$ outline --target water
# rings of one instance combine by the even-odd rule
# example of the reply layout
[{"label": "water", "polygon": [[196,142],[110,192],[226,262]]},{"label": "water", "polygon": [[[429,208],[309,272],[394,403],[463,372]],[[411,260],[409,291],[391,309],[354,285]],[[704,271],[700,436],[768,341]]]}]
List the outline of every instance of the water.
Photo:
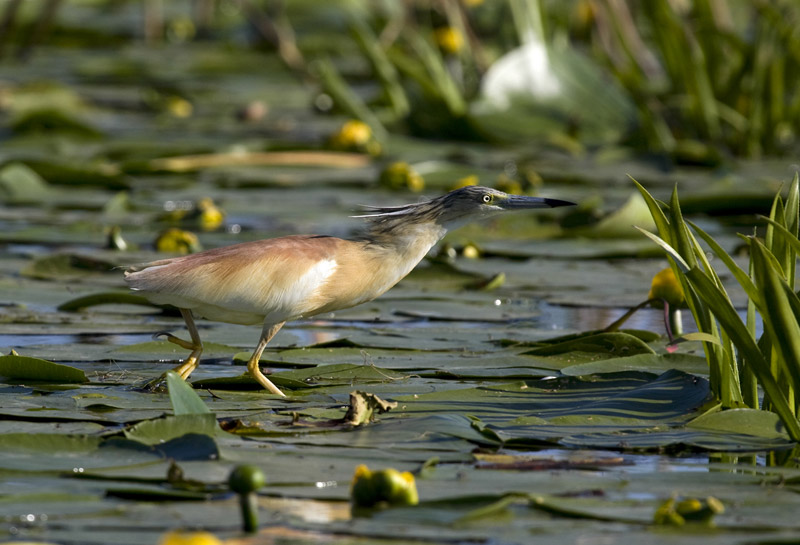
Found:
[{"label": "water", "polygon": [[6,352],[10,349],[14,349],[31,346],[54,345],[66,345],[75,343],[119,346],[144,342],[152,339],[152,334],[71,334],[39,335],[35,334],[15,335],[0,334],[0,351]]}]

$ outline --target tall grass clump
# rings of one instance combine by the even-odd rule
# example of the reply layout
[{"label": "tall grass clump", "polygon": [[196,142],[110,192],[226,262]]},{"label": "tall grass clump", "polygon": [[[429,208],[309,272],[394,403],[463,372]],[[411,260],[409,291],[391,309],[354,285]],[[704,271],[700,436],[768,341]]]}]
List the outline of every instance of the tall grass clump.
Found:
[{"label": "tall grass clump", "polygon": [[[795,290],[796,261],[800,248],[798,225],[800,221],[800,182],[796,174],[785,199],[779,193],[774,200],[763,241],[755,236],[741,236],[749,247],[750,259],[748,271],[743,270],[713,238],[682,215],[676,188],[668,204],[658,202],[636,181],[637,186],[646,201],[657,228],[658,235],[642,231],[665,250],[671,265],[685,292],[688,306],[702,335],[704,348],[709,367],[711,389],[720,400],[723,408],[760,408],[777,413],[791,438],[800,442],[800,299]],[[746,319],[741,318],[698,239],[702,240],[729,270],[748,298]],[[763,333],[757,337],[758,320],[763,324]],[[763,392],[763,403],[759,398],[759,386]]]},{"label": "tall grass clump", "polygon": [[800,120],[800,41],[797,30],[800,19],[800,7],[797,2],[787,0],[730,2],[699,0],[676,2],[661,0],[633,3],[602,0],[592,4],[595,8],[592,42],[597,53],[605,56],[607,65],[637,104],[641,131],[648,149],[666,151],[703,160],[704,147],[752,157],[793,153],[798,141],[797,127]]},{"label": "tall grass clump", "polygon": [[[360,53],[364,61],[360,77],[370,77],[380,85],[380,92],[367,97],[341,92],[345,78],[332,78],[333,71],[354,63],[324,61],[319,80],[339,108],[371,125],[379,118],[385,125],[403,128],[416,135],[511,142],[534,140],[557,142],[571,150],[618,142],[685,163],[715,165],[730,156],[758,157],[797,154],[800,144],[800,4],[795,0],[747,0],[736,2],[713,0],[648,0],[640,3],[611,0],[577,0],[573,2],[547,2],[543,0],[508,0],[491,2],[444,0],[437,2],[409,1],[400,9],[385,9],[385,3],[376,3],[364,12],[353,12],[350,24],[352,42],[341,50]],[[526,77],[538,82],[551,81],[557,93],[524,82]]]}]

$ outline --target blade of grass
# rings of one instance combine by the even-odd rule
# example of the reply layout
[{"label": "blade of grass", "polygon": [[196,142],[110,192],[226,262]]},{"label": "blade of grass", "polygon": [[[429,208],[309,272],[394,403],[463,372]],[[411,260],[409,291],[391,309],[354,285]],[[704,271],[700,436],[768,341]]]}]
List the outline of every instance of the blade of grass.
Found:
[{"label": "blade of grass", "polygon": [[669,244],[659,236],[637,226],[633,226],[638,230],[657,244],[676,262],[681,272],[686,273],[691,269],[678,252]]},{"label": "blade of grass", "polygon": [[361,17],[353,17],[351,21],[351,30],[356,42],[372,66],[374,72],[382,86],[394,115],[398,118],[405,117],[409,112],[410,106],[404,90],[400,83],[397,70],[388,57],[372,30]]},{"label": "blade of grass", "polygon": [[660,205],[644,187],[637,181],[633,178],[629,176],[643,197],[647,205],[655,224],[660,237],[665,241],[667,245],[672,245],[672,241],[670,236],[670,225],[668,220]]},{"label": "blade of grass", "polygon": [[[781,272],[785,273],[788,268],[787,257],[788,259],[787,245],[785,239],[780,233],[776,234],[774,224],[768,223],[764,239],[767,250],[774,255],[781,265]],[[769,218],[774,223],[785,227],[786,221],[783,203],[779,193],[773,201]]]},{"label": "blade of grass", "polygon": [[[714,346],[715,355],[721,378],[720,383],[720,397],[725,407],[741,407],[744,403],[739,374],[739,369],[736,358],[735,346],[728,331],[723,328],[718,331],[721,341],[720,346]],[[716,329],[716,322],[712,322]]]},{"label": "blade of grass", "polygon": [[465,114],[467,110],[467,104],[460,89],[448,71],[440,53],[418,32],[408,29],[404,36],[425,68],[437,91],[436,95],[444,101],[452,115],[457,117]]},{"label": "blade of grass", "polygon": [[773,60],[773,34],[772,25],[762,19],[756,26],[753,48],[753,62],[750,75],[750,93],[749,102],[751,106],[749,114],[750,123],[746,141],[747,151],[750,156],[759,157],[763,151],[764,136],[766,129],[766,113],[767,107],[765,103],[768,98],[766,90],[769,66]]},{"label": "blade of grass", "polygon": [[727,252],[707,233],[691,221],[686,221],[692,228],[710,248],[714,253],[726,266],[733,275],[736,280],[744,290],[748,298],[752,299],[758,297],[757,291],[755,286],[746,272],[741,269]]},{"label": "blade of grass", "polygon": [[720,118],[712,84],[709,75],[704,51],[693,34],[685,30],[691,53],[692,67],[692,86],[700,113],[705,125],[708,136],[714,141],[718,140],[721,135]]},{"label": "blade of grass", "polygon": [[364,102],[350,87],[337,70],[329,58],[321,58],[314,61],[314,69],[327,93],[331,95],[335,103],[353,117],[360,120],[369,125],[376,139],[381,143],[385,143],[388,134],[384,126]]},{"label": "blade of grass", "polygon": [[786,200],[787,228],[796,235],[798,234],[798,228],[800,224],[800,174],[795,172]]},{"label": "blade of grass", "polygon": [[[795,253],[800,253],[800,240],[788,230],[788,229],[778,222],[763,216],[759,216],[763,219],[769,223],[772,227],[783,235],[784,235],[786,241]],[[775,260],[774,256],[771,257]]]},{"label": "blade of grass", "polygon": [[671,229],[674,237],[673,244],[679,254],[684,260],[690,269],[697,266],[697,258],[693,247],[690,243],[688,232],[680,207],[676,184],[673,188],[670,200],[669,216]]},{"label": "blade of grass", "polygon": [[[750,408],[759,409],[758,385],[756,377],[753,372],[751,364],[739,353],[740,377],[742,388],[742,394],[743,400]],[[752,338],[756,339],[756,305],[753,297],[748,296],[747,312],[746,317],[746,326],[748,331]],[[753,279],[753,268],[751,259],[749,267],[749,275],[746,281],[753,291],[755,286]]]},{"label": "blade of grass", "polygon": [[794,176],[786,199],[785,208],[785,225],[787,230],[792,236],[787,237],[787,241],[790,247],[789,266],[787,270],[787,280],[792,290],[796,290],[796,265],[798,250],[792,246],[791,241],[797,239],[800,226],[800,177],[796,171]]}]

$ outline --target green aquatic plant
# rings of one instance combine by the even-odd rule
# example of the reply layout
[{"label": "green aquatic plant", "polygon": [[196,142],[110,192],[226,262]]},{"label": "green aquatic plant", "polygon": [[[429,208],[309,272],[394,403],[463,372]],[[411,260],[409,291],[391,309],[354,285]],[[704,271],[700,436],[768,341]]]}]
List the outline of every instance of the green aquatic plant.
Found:
[{"label": "green aquatic plant", "polygon": [[621,2],[594,2],[591,33],[599,46],[596,50],[605,60],[618,81],[636,103],[640,130],[648,149],[665,151],[679,161],[712,164],[720,161],[719,148],[746,156],[789,153],[797,143],[795,128],[798,114],[798,48],[795,30],[800,13],[794,2],[715,2],[700,0],[678,3],[659,0],[632,4]]},{"label": "green aquatic plant", "polygon": [[[676,188],[668,204],[658,203],[643,186],[635,182],[646,201],[657,227],[658,235],[641,230],[665,250],[674,272],[687,296],[687,304],[703,337],[705,354],[708,362],[711,388],[725,409],[742,407],[761,408],[777,413],[791,438],[800,442],[800,422],[798,418],[800,383],[800,298],[795,291],[796,260],[800,249],[798,226],[800,215],[800,180],[796,175],[785,198],[779,193],[774,200],[763,241],[755,236],[742,236],[750,251],[749,271],[743,270],[734,260],[709,234],[682,216]],[[698,238],[703,240],[711,250],[725,265],[748,297],[747,315],[743,320],[734,306],[717,272],[711,264]],[[757,337],[758,320],[763,324],[763,333]],[[759,399],[759,386],[763,392],[763,404]]]},{"label": "green aquatic plant", "polygon": [[247,464],[238,466],[231,472],[228,483],[231,490],[239,495],[240,506],[243,522],[243,531],[247,533],[256,533],[258,529],[258,505],[256,492],[265,485],[266,479],[263,472],[258,466]]},{"label": "green aquatic plant", "polygon": [[340,56],[331,62],[327,49],[313,72],[336,107],[374,127],[409,130],[414,135],[508,142],[542,141],[579,154],[597,144],[623,143],[649,153],[656,152],[676,162],[712,166],[723,162],[729,154],[744,156],[789,155],[798,148],[797,124],[800,115],[797,25],[800,15],[796,2],[715,2],[704,0],[638,2],[585,1],[558,3],[535,0],[509,0],[502,2],[463,2],[413,3],[415,9],[387,9],[377,6],[348,16],[352,39],[348,51],[360,51],[363,74],[378,84],[379,93],[359,94],[353,86],[353,68]]}]

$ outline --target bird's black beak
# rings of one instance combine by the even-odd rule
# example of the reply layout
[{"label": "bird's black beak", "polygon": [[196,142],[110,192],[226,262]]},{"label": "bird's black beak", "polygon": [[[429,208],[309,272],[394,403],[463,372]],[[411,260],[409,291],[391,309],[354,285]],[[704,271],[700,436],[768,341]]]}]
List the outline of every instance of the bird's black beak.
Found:
[{"label": "bird's black beak", "polygon": [[564,206],[574,206],[576,203],[564,200],[548,198],[523,196],[517,195],[509,195],[508,198],[497,204],[502,208],[508,210],[515,210],[541,208],[552,208]]}]

